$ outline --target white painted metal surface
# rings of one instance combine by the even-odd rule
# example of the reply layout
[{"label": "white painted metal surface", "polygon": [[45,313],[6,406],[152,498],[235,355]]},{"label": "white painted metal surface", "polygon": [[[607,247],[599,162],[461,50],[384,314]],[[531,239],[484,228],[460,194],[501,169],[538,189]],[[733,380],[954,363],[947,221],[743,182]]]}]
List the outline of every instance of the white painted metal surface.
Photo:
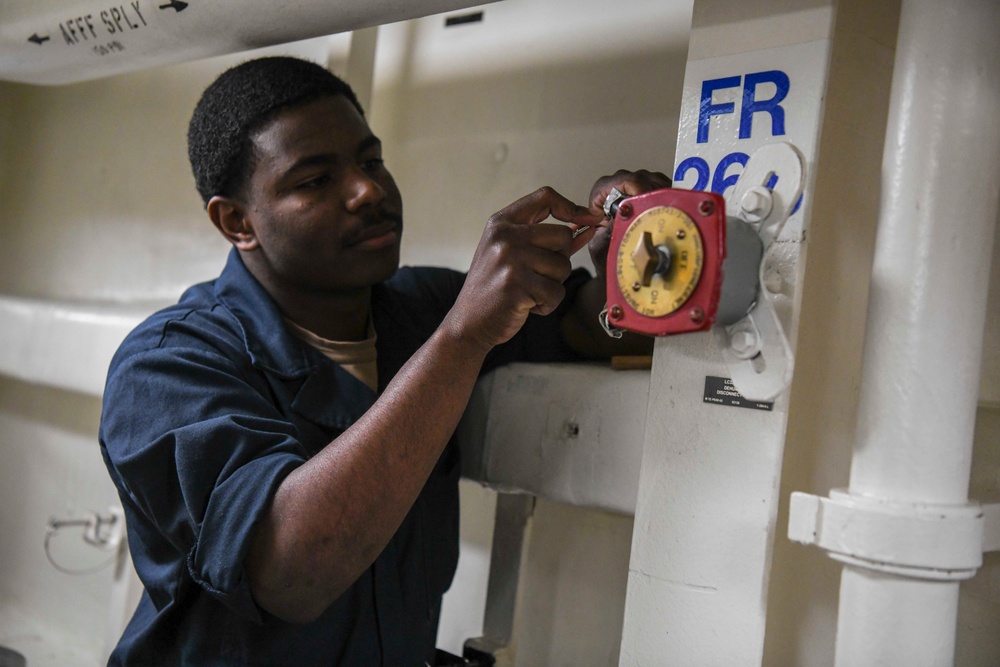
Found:
[{"label": "white painted metal surface", "polygon": [[460,430],[463,446],[463,476],[502,490],[524,492],[577,506],[603,509],[626,514],[634,514],[649,387],[649,371],[614,371],[605,364],[512,364],[495,371],[479,382]]},{"label": "white painted metal surface", "polygon": [[[988,276],[1000,177],[1000,128],[995,119],[1000,103],[1000,44],[996,39],[1000,8],[993,0],[962,0],[943,4],[929,0],[903,0],[889,119],[883,163],[883,196],[871,287],[857,435],[852,462],[849,493],[859,498],[911,505],[913,515],[935,505],[953,509],[967,504]],[[853,564],[843,568],[836,654],[836,665],[951,665],[954,653],[959,584],[886,574]],[[916,540],[923,529],[911,527]]]},{"label": "white painted metal surface", "polygon": [[[731,667],[760,665],[763,650],[767,590],[787,414],[787,393],[777,397],[771,410],[751,409],[705,401],[705,382],[710,378],[726,378],[728,371],[718,345],[710,333],[660,339],[656,342],[636,512],[620,660],[621,665],[687,665]],[[773,2],[740,5],[740,15],[767,29],[750,34],[749,22],[732,21],[732,2],[696,1],[678,141],[675,185],[723,192],[735,184],[743,159],[762,144],[789,141],[802,150],[808,174],[815,155],[827,66],[832,7],[828,4]],[[810,204],[811,181],[807,181],[803,204],[784,227],[768,265],[780,278],[767,281],[776,287],[776,309],[794,350],[799,265]]]},{"label": "white painted metal surface", "polygon": [[360,2],[233,0],[133,0],[121,3],[104,0],[6,0],[0,4],[0,79],[39,84],[61,84],[82,81],[134,70],[258,48],[414,18],[483,4],[483,0],[422,0],[416,3],[397,0],[368,0]]},{"label": "white painted metal surface", "polygon": [[0,373],[24,381],[97,396],[102,395],[108,366],[115,351],[129,331],[156,309],[152,304],[121,305],[98,303],[55,302],[3,296],[0,300]]}]

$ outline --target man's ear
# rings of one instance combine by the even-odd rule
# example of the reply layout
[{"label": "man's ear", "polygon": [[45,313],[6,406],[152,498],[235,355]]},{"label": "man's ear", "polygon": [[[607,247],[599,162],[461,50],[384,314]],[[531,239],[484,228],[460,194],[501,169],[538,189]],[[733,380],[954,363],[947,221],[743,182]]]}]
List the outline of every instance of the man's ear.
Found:
[{"label": "man's ear", "polygon": [[252,225],[245,215],[245,209],[242,204],[232,198],[224,196],[213,196],[207,204],[207,213],[212,222],[222,234],[238,251],[252,251],[259,247],[259,243]]}]

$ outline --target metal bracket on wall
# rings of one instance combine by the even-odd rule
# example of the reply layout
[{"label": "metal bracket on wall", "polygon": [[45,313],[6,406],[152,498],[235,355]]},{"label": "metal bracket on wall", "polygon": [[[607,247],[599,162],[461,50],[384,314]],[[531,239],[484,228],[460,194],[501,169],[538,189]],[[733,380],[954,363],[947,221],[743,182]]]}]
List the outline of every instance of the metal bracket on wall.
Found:
[{"label": "metal bracket on wall", "polygon": [[829,499],[797,492],[791,496],[788,536],[793,541],[820,546],[835,560],[872,570],[926,580],[953,581],[971,578],[981,566],[983,552],[1000,550],[1000,504],[937,505],[891,502],[853,495],[844,490],[832,490]]},{"label": "metal bracket on wall", "polygon": [[514,658],[508,646],[513,636],[518,589],[525,538],[535,506],[535,495],[502,493],[498,493],[483,629],[483,636],[466,640],[463,651],[466,658],[473,656],[482,663],[485,656],[493,657],[498,665],[514,665]]},{"label": "metal bracket on wall", "polygon": [[763,259],[759,265],[757,297],[749,312],[737,322],[718,324],[713,330],[735,387],[746,398],[762,401],[772,400],[786,388],[791,380],[793,365],[793,353],[772,301],[774,296],[768,288],[767,276],[769,251],[795,207],[803,191],[805,176],[804,157],[791,143],[776,143],[762,146],[751,155],[741,175],[727,198],[727,215],[731,222],[734,218],[754,228],[763,245]]}]

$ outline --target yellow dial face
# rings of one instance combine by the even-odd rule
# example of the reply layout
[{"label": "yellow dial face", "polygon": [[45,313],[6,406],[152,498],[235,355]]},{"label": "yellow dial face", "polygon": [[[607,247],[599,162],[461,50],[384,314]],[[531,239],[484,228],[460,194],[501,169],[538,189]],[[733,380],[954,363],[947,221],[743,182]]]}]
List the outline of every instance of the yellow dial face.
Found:
[{"label": "yellow dial face", "polygon": [[618,248],[617,261],[617,274],[619,289],[626,302],[639,314],[649,317],[661,317],[674,312],[686,302],[697,286],[703,266],[703,246],[700,232],[691,218],[679,208],[659,206],[643,211],[626,231]]}]

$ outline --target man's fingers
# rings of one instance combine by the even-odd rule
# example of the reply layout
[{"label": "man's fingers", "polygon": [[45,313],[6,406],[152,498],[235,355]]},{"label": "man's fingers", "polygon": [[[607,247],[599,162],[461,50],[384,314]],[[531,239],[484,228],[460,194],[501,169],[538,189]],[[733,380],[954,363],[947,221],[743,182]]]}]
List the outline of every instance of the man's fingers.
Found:
[{"label": "man's fingers", "polygon": [[567,256],[560,252],[555,252],[539,248],[530,248],[525,251],[524,259],[526,267],[534,273],[551,280],[561,283],[568,278],[572,270],[572,265]]},{"label": "man's fingers", "polygon": [[552,280],[537,274],[532,280],[528,280],[525,286],[527,293],[535,304],[529,312],[541,315],[548,315],[557,308],[565,296],[565,288],[560,281]]},{"label": "man's fingers", "polygon": [[600,225],[592,225],[585,228],[581,228],[574,233],[568,250],[567,257],[571,256],[588,244],[603,227]]},{"label": "man's fingers", "polygon": [[550,187],[545,186],[521,198],[499,211],[491,217],[491,221],[500,220],[516,224],[535,224],[543,221],[550,217],[579,226],[583,226],[596,223],[594,215],[588,208],[578,205],[567,199]]},{"label": "man's fingers", "polygon": [[655,190],[671,187],[672,183],[671,179],[661,172],[652,172],[644,169],[636,171],[619,170],[615,174],[602,177],[596,181],[591,191],[590,202],[590,211],[597,213],[603,213],[604,202],[613,187],[627,196],[631,196]]},{"label": "man's fingers", "polygon": [[567,258],[584,246],[593,235],[594,225],[583,226],[539,223],[530,227],[517,227],[515,231],[522,231],[528,238],[528,243],[532,246],[560,254]]}]

